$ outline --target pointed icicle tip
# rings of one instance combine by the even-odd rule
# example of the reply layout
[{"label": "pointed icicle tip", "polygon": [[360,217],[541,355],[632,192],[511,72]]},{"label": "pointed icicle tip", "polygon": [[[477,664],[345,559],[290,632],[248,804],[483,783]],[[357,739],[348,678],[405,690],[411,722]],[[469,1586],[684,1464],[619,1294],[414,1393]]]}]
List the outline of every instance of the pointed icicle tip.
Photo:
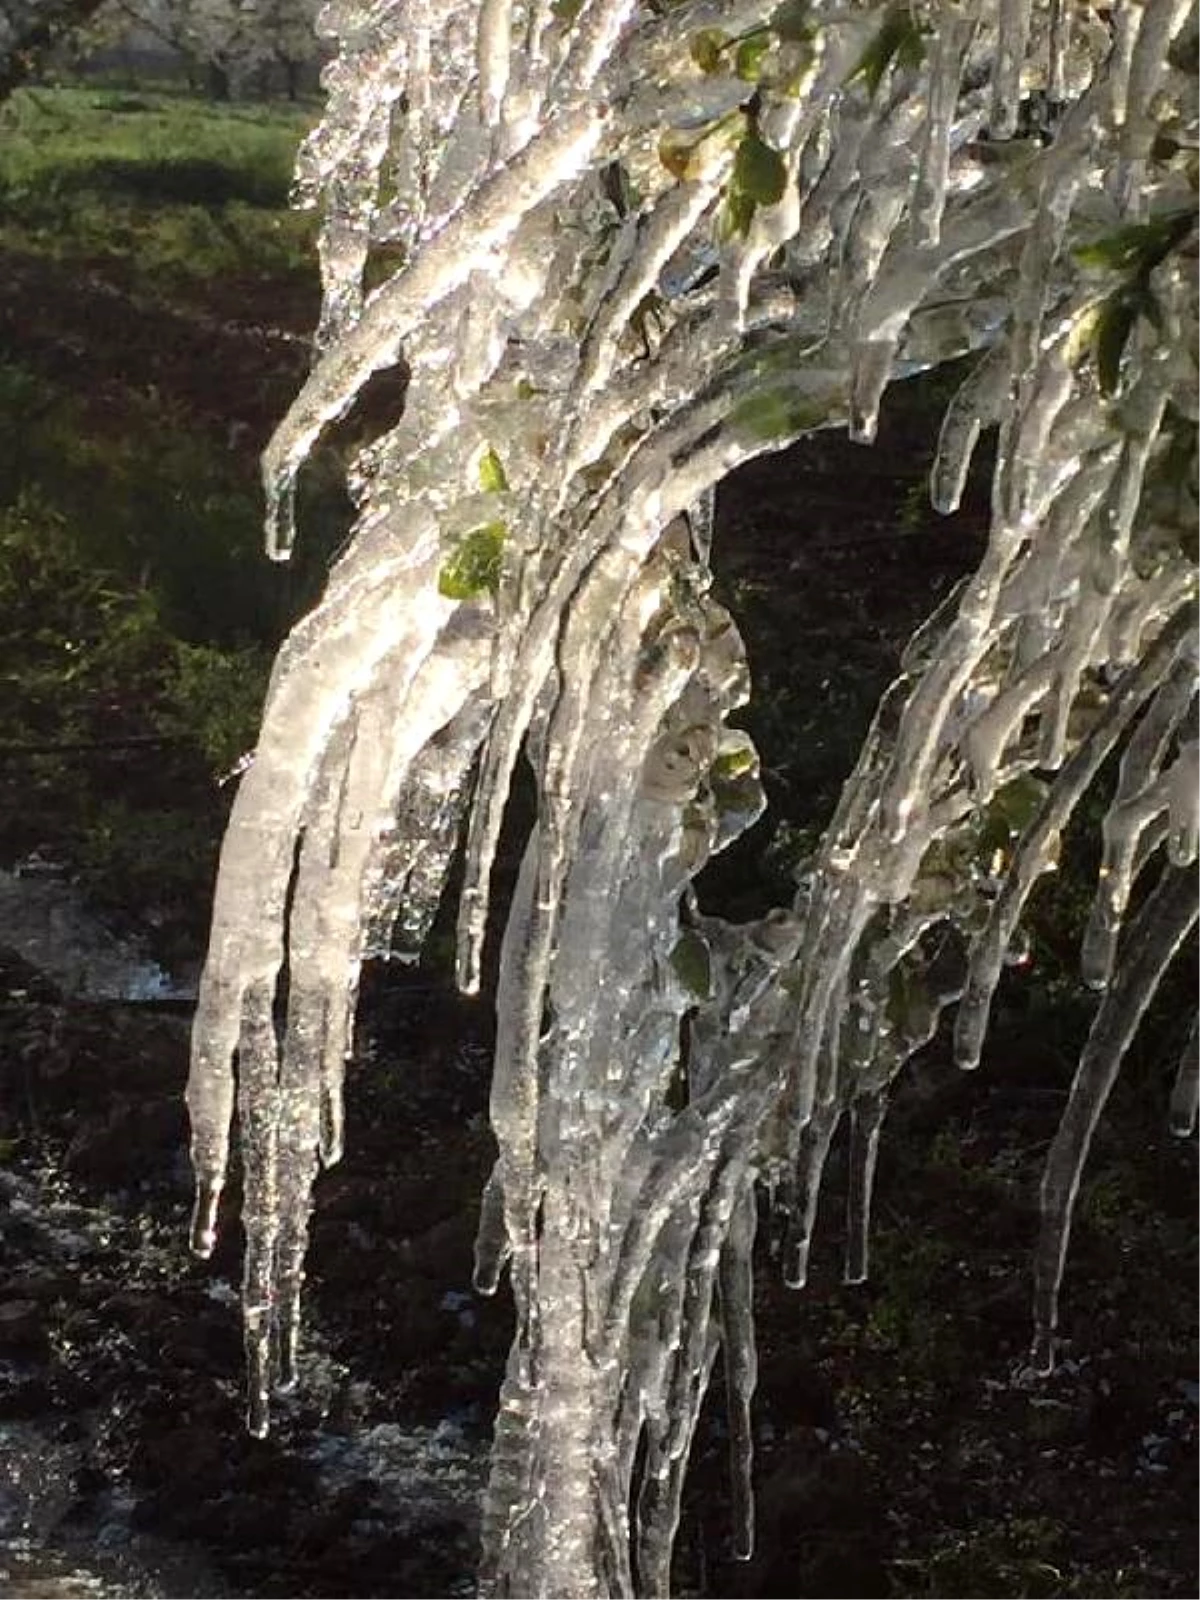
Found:
[{"label": "pointed icicle tip", "polygon": [[800,1290],[806,1287],[807,1282],[810,1241],[806,1234],[791,1237],[784,1243],[783,1278],[785,1288]]},{"label": "pointed icicle tip", "polygon": [[197,1187],[189,1233],[189,1248],[198,1258],[207,1259],[212,1255],[218,1236],[217,1217],[222,1186],[217,1182],[200,1180]]}]

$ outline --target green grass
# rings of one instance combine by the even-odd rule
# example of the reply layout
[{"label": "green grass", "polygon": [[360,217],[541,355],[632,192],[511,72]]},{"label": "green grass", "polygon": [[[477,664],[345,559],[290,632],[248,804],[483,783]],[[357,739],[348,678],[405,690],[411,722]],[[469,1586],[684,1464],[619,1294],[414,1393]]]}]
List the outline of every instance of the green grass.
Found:
[{"label": "green grass", "polygon": [[288,198],[296,146],[312,121],[313,110],[291,106],[219,106],[185,96],[156,93],[132,95],[86,88],[19,90],[0,110],[0,244],[60,260],[120,264],[142,283],[177,290],[220,277],[267,273],[275,277],[311,272],[315,228],[311,216],[289,210]]},{"label": "green grass", "polygon": [[48,88],[21,91],[0,108],[0,271],[11,270],[0,372],[0,865],[36,847],[73,869],[94,897],[115,911],[157,922],[163,956],[196,954],[203,934],[215,857],[233,786],[220,781],[253,743],[274,646],[320,590],[328,553],[345,537],[349,514],[336,456],[329,454],[303,485],[302,538],[295,562],[282,570],[264,558],[257,451],[304,373],[304,349],[263,331],[280,322],[302,337],[318,305],[313,219],[287,209],[292,163],[314,108],[215,105],[179,94]]},{"label": "green grass", "polygon": [[119,425],[107,414],[97,415],[85,400],[27,366],[0,362],[0,509],[31,495],[61,518],[80,570],[99,570],[128,587],[152,592],[165,623],[183,640],[229,646],[277,642],[299,609],[315,600],[324,565],[322,554],[342,533],[343,502],[329,472],[307,497],[317,534],[300,549],[294,566],[280,570],[263,555],[261,499],[253,459],[233,459],[221,439],[192,425],[184,412],[159,395],[126,390],[115,395]]}]

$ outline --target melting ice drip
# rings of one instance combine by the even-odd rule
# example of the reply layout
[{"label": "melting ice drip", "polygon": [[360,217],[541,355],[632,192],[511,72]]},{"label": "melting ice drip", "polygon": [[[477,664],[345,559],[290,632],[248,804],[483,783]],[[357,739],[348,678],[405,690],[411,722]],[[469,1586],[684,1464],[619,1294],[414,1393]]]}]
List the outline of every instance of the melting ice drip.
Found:
[{"label": "melting ice drip", "polygon": [[[954,998],[959,1059],[977,1063],[992,994],[1031,889],[1106,755],[1125,748],[1083,967],[1104,995],[1047,1168],[1037,1270],[1037,1361],[1049,1364],[1072,1203],[1091,1133],[1137,1021],[1196,916],[1195,569],[1184,548],[1195,527],[1194,8],[1169,0],[1092,11],[1057,0],[920,0],[912,5],[693,0],[666,9],[629,0],[331,1],[327,113],[300,156],[299,197],[322,210],[323,315],[314,370],[264,456],[271,553],[288,554],[294,481],[314,443],[381,369],[406,373],[403,413],[354,462],[357,534],[276,662],[256,762],[244,778],[224,846],[188,1090],[198,1191],[193,1247],[211,1250],[236,1104],[244,1176],[250,1428],[265,1432],[271,1384],[293,1382],[313,1176],[342,1153],[341,1093],[362,960],[420,947],[465,822],[459,978],[478,988],[493,863],[511,778],[523,750],[537,778],[538,810],[503,937],[492,1113],[500,1153],[482,1205],[476,1281],[488,1291],[508,1264],[518,1313],[485,1510],[483,1587],[494,1594],[665,1594],[689,1444],[718,1348],[724,1348],[740,1554],[752,1548],[749,1406],[755,1374],[749,1267],[760,1178],[786,1215],[785,1272],[801,1284],[823,1162],[839,1118],[852,1118],[850,1277],[865,1275],[872,1171],[890,1083]],[[891,379],[974,352],[977,362],[946,414],[931,490],[937,508],[955,507],[981,430],[999,427],[989,544],[978,571],[915,638],[792,908],[744,928],[699,915],[689,881],[761,808],[755,751],[725,721],[747,689],[734,625],[707,594],[712,488],[740,462],[843,420],[866,442]],[[1192,1127],[1197,1093],[1193,1034],[1171,1106],[1177,1132]],[[1140,873],[1156,883],[1128,931],[1123,916]],[[287,1018],[278,1026],[274,998],[286,969]]]}]

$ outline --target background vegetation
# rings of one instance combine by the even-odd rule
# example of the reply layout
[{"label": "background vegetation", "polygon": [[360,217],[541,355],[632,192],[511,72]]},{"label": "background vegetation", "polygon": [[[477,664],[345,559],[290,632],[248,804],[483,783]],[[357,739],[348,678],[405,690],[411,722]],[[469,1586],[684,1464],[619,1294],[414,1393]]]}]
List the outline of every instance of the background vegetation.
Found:
[{"label": "background vegetation", "polygon": [[305,364],[305,337],[317,301],[312,220],[286,206],[295,147],[309,119],[302,107],[216,106],[179,95],[77,87],[18,91],[0,110],[0,329],[0,602],[6,622],[0,647],[0,850],[10,858],[38,849],[76,871],[111,906],[153,911],[165,942],[199,937],[227,794],[218,784],[252,743],[273,650],[291,622],[316,594],[326,555],[342,534],[346,513],[332,457],[310,492],[307,545],[296,567],[272,568],[262,557],[256,456]]}]

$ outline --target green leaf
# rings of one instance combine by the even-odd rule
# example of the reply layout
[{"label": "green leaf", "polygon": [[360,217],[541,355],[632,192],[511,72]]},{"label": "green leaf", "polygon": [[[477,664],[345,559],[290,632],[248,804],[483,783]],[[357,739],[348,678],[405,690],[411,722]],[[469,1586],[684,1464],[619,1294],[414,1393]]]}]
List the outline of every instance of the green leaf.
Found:
[{"label": "green leaf", "polygon": [[1108,235],[1075,248],[1074,254],[1081,267],[1147,275],[1175,248],[1187,238],[1194,225],[1195,215],[1191,209],[1169,213],[1144,223],[1127,225]]},{"label": "green leaf", "polygon": [[733,188],[758,204],[770,206],[778,203],[784,193],[787,182],[786,166],[780,153],[764,142],[755,131],[749,130],[740,142],[735,155],[732,179]]},{"label": "green leaf", "polygon": [[1120,385],[1120,372],[1123,355],[1137,318],[1138,308],[1136,297],[1124,289],[1109,297],[1100,310],[1094,340],[1094,349],[1101,392],[1107,396],[1115,395]]},{"label": "green leaf", "polygon": [[495,593],[499,580],[503,546],[508,531],[505,523],[498,521],[483,525],[469,532],[439,572],[438,591],[446,598],[457,600],[472,600],[486,592]]},{"label": "green leaf", "polygon": [[480,460],[478,469],[480,488],[484,493],[501,493],[508,490],[509,484],[500,459],[492,447],[488,446]]},{"label": "green leaf", "polygon": [[735,55],[735,71],[738,78],[750,83],[757,83],[761,75],[763,61],[770,47],[771,41],[769,33],[765,30],[757,30],[745,36],[739,43]]},{"label": "green leaf", "polygon": [[550,10],[555,19],[569,27],[576,21],[583,7],[584,0],[551,0]]},{"label": "green leaf", "polygon": [[747,237],[757,208],[756,202],[749,196],[737,189],[726,192],[722,206],[717,215],[716,230],[718,241],[725,242],[735,237]]},{"label": "green leaf", "polygon": [[728,782],[754,770],[757,765],[757,755],[752,744],[748,742],[720,752],[713,763],[712,774],[714,781]]},{"label": "green leaf", "polygon": [[807,398],[800,397],[791,389],[763,390],[749,395],[736,406],[730,416],[730,425],[755,440],[769,442],[797,436],[821,424],[826,418],[826,410]]},{"label": "green leaf", "polygon": [[721,69],[723,53],[731,42],[729,35],[717,29],[704,29],[693,36],[689,43],[689,52],[692,59],[702,72],[709,75],[715,73]]},{"label": "green leaf", "polygon": [[879,31],[868,45],[860,59],[847,78],[847,84],[861,79],[872,97],[876,94],[886,72],[893,62],[904,68],[915,69],[924,60],[925,44],[920,29],[907,5],[899,4],[890,7],[885,14]]},{"label": "green leaf", "polygon": [[996,791],[988,810],[1007,827],[1011,836],[1015,838],[1023,834],[1040,812],[1049,788],[1048,784],[1028,773],[1011,780]]},{"label": "green leaf", "polygon": [[973,853],[976,861],[990,874],[995,875],[1007,870],[1014,842],[1021,837],[1040,812],[1049,786],[1030,774],[1024,774],[998,789],[981,814]]},{"label": "green leaf", "polygon": [[683,933],[671,952],[670,961],[675,974],[685,989],[698,1000],[705,1001],[711,998],[711,959],[709,949],[703,938],[693,930]]}]

